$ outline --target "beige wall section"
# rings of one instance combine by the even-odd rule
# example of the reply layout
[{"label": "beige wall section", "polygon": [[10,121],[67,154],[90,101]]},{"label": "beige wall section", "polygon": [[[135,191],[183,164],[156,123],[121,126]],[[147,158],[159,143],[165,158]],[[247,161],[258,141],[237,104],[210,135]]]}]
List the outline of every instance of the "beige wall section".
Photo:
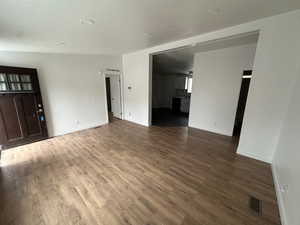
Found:
[{"label": "beige wall section", "polygon": [[238,46],[205,52],[196,53],[194,60],[193,91],[192,94],[189,122],[189,126],[225,135],[231,136],[232,134],[235,120],[235,116],[238,102],[243,72],[245,70],[252,70],[255,54],[256,44],[250,44],[246,45]]},{"label": "beige wall section", "polygon": [[39,76],[48,127],[50,137],[101,125],[107,122],[105,102],[104,82],[103,75],[99,73],[107,68],[112,68],[121,69],[121,57],[89,55],[48,54],[33,53],[5,52],[0,52],[0,65],[31,67],[38,69]]}]

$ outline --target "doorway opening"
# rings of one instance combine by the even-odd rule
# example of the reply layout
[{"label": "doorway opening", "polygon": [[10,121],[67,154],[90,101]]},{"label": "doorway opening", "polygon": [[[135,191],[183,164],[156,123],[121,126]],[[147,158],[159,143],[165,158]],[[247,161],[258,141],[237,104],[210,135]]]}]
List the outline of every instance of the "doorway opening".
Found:
[{"label": "doorway opening", "polygon": [[107,103],[107,107],[109,122],[111,121],[112,117],[111,99],[110,81],[110,77],[105,77],[106,87],[106,93]]},{"label": "doorway opening", "polygon": [[244,117],[245,107],[246,109],[247,99],[250,85],[252,74],[252,70],[245,70],[243,73],[242,80],[239,97],[236,114],[235,119],[234,127],[233,132],[233,137],[237,138],[238,141],[241,133],[242,125]]},{"label": "doorway opening", "polygon": [[189,118],[190,102],[192,90],[193,68],[193,54],[187,48],[175,51],[162,53],[153,55],[152,62],[152,119],[151,123],[155,126],[172,126],[187,127]]},{"label": "doorway opening", "polygon": [[105,73],[105,78],[106,94],[107,110],[108,118],[108,122],[111,122],[116,119],[122,119],[122,105],[121,84],[121,76],[119,71],[117,70],[109,70],[109,71]]},{"label": "doorway opening", "polygon": [[[242,132],[242,127],[251,77],[259,35],[259,31],[255,31],[229,37],[200,43],[196,43],[174,49],[167,50],[150,54],[150,74],[149,99],[149,124],[159,126],[183,126],[190,127],[226,136],[232,139],[236,145],[235,152],[239,143],[239,137]],[[178,115],[182,115],[186,117],[180,121]],[[176,79],[181,80],[177,84]],[[183,111],[184,108],[189,111]]]}]

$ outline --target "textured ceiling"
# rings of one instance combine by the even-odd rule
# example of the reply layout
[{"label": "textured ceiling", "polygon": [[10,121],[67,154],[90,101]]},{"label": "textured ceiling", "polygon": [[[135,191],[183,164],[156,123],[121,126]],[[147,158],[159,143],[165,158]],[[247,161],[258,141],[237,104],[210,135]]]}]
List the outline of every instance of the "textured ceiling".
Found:
[{"label": "textured ceiling", "polygon": [[179,0],[0,0],[1,11],[0,16],[0,50],[47,52],[75,53],[90,54],[121,54],[192,36],[238,24],[300,8],[300,0],[223,0]]}]

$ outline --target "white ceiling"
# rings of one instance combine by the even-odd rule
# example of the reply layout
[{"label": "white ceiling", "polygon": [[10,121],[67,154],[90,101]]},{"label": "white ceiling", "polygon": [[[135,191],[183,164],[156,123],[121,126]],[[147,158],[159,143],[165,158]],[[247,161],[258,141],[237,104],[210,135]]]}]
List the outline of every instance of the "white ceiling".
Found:
[{"label": "white ceiling", "polygon": [[[0,50],[73,53],[94,54],[120,54],[184,38],[234,25],[300,8],[300,0],[0,0]],[[81,19],[86,20],[92,19],[96,24],[81,24]]]},{"label": "white ceiling", "polygon": [[179,73],[188,74],[189,71],[193,71],[193,67],[194,57],[195,53],[209,51],[219,49],[248,44],[257,43],[258,39],[258,33],[250,33],[252,34],[247,34],[240,36],[234,36],[229,38],[212,41],[204,43],[199,43],[194,46],[190,46],[178,49],[171,50],[166,52],[160,53],[154,56],[153,60],[154,70],[156,72],[168,74],[169,73]]}]

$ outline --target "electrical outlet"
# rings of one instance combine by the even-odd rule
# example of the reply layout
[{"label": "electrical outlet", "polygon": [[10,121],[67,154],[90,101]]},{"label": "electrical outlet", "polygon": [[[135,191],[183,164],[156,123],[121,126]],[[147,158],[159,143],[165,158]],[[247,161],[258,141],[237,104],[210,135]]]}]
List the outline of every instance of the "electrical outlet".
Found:
[{"label": "electrical outlet", "polygon": [[77,120],[75,122],[77,126],[81,123],[79,122],[81,121]]},{"label": "electrical outlet", "polygon": [[131,112],[129,112],[129,117],[131,117]]}]

